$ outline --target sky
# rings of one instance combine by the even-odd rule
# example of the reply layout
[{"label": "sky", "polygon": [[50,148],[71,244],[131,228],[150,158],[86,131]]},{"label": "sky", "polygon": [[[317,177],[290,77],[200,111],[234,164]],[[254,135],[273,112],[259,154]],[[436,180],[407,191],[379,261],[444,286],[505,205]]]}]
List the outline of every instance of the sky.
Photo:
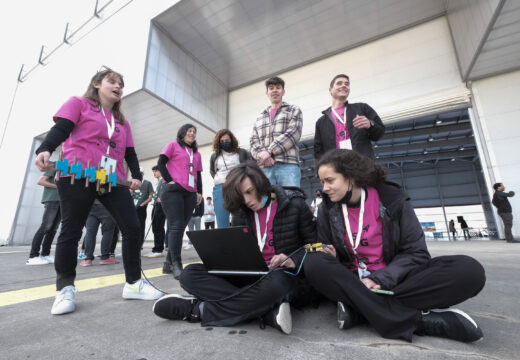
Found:
[{"label": "sky", "polygon": [[[2,136],[15,90],[20,69],[23,63],[27,70],[31,68],[38,62],[41,46],[45,45],[49,52],[62,42],[67,21],[72,31],[90,18],[94,11],[96,0],[17,0],[15,1],[3,2],[0,6],[0,39],[1,53],[0,80],[2,85],[0,89],[0,138]],[[105,4],[107,0],[100,0],[101,5]],[[7,127],[7,137],[10,131]],[[27,82],[31,80],[29,75]],[[34,71],[41,71],[41,68]]]}]

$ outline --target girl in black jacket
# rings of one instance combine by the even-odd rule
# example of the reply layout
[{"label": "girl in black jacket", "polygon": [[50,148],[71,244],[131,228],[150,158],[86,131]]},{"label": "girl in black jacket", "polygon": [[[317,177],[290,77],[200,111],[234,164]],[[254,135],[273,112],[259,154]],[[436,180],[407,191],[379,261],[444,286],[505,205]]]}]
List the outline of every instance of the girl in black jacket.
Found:
[{"label": "girl in black jacket", "polygon": [[466,342],[476,341],[482,337],[481,329],[466,313],[449,307],[476,295],[483,288],[485,281],[484,269],[475,259],[462,255],[431,258],[426,246],[424,233],[406,194],[395,184],[384,181],[386,175],[382,168],[372,160],[350,150],[335,149],[326,153],[317,165],[318,174],[323,185],[324,199],[317,217],[318,241],[328,244],[321,252],[309,254],[304,265],[306,278],[317,290],[330,299],[338,302],[338,320],[340,328],[346,329],[367,321],[385,338],[398,338],[411,341],[413,334],[439,336]]},{"label": "girl in black jacket", "polygon": [[[298,277],[292,274],[299,272],[303,258],[303,244],[315,242],[315,226],[310,208],[305,204],[305,195],[297,188],[283,188],[277,185],[271,186],[268,179],[256,163],[251,161],[239,165],[230,171],[223,186],[223,195],[227,210],[233,214],[240,213],[242,216],[233,216],[233,225],[237,224],[236,220],[240,219],[249,232],[256,235],[263,256],[267,264],[272,271],[258,282],[250,287],[257,279],[250,276],[221,276],[208,273],[203,264],[191,264],[183,271],[180,280],[181,287],[196,297],[189,298],[178,295],[167,295],[156,302],[153,310],[155,314],[163,318],[175,320],[201,321],[202,326],[231,326],[246,320],[262,317],[266,323],[275,327],[288,335],[293,329],[289,304],[286,300]],[[203,301],[209,298],[213,301]]]}]

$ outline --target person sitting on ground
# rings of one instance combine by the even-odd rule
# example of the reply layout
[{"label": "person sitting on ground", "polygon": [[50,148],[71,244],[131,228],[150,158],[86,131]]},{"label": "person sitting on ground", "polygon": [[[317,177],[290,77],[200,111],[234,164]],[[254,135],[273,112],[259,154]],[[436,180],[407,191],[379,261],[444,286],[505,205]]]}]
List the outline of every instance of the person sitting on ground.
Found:
[{"label": "person sitting on ground", "polygon": [[[470,316],[459,310],[450,307],[477,295],[485,285],[485,272],[481,264],[474,259],[465,255],[443,256],[431,258],[426,246],[425,236],[408,197],[396,184],[385,181],[386,174],[382,168],[372,160],[352,150],[336,149],[324,154],[317,165],[317,171],[323,187],[324,197],[317,220],[317,240],[327,245],[322,251],[308,254],[304,266],[305,276],[311,285],[329,299],[338,302],[338,320],[340,328],[347,329],[366,321],[384,338],[412,340],[412,334],[438,336],[465,342],[471,342],[482,338],[482,331]],[[382,294],[382,290],[394,292]]]},{"label": "person sitting on ground", "polygon": [[305,195],[297,188],[284,188],[278,185],[271,185],[267,177],[255,162],[250,161],[237,166],[230,171],[223,186],[223,196],[228,212],[241,215],[233,216],[233,226],[243,221],[247,226],[250,233],[255,234],[264,258],[271,271],[255,285],[249,288],[259,278],[248,276],[222,276],[209,274],[204,264],[193,264],[186,267],[180,278],[180,286],[195,297],[186,297],[174,294],[165,296],[156,302],[153,309],[154,313],[160,317],[173,320],[201,321],[202,326],[231,326],[244,321],[262,317],[266,323],[289,335],[292,329],[292,319],[288,299],[292,288],[297,284],[298,277],[284,270],[291,269],[297,273],[304,256],[302,245],[315,242],[315,225],[311,211],[305,201]]}]

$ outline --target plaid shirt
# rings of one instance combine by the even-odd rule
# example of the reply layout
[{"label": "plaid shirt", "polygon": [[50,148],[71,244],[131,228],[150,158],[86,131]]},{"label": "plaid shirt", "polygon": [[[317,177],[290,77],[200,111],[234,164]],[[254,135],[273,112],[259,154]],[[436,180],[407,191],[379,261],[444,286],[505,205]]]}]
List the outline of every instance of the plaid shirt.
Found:
[{"label": "plaid shirt", "polygon": [[[253,158],[258,160],[258,154],[263,151],[268,151],[276,162],[292,164],[299,164],[299,153],[298,142],[301,136],[303,120],[301,110],[299,107],[282,102],[272,121],[270,118],[270,106],[262,112],[256,120],[250,139],[250,148]],[[262,167],[264,165],[258,164]]]}]

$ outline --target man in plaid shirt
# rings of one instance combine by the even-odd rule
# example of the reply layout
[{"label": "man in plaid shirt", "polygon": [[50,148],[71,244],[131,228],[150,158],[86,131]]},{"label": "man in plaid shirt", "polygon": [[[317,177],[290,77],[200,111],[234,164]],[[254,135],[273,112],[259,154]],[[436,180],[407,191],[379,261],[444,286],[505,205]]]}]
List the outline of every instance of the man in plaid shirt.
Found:
[{"label": "man in plaid shirt", "polygon": [[301,134],[303,121],[301,109],[297,106],[281,101],[285,93],[283,80],[277,76],[266,80],[267,96],[272,104],[264,110],[256,120],[250,139],[250,148],[252,156],[258,163],[272,184],[277,184],[283,186],[300,186],[301,174],[299,164],[299,153],[298,144]]}]

